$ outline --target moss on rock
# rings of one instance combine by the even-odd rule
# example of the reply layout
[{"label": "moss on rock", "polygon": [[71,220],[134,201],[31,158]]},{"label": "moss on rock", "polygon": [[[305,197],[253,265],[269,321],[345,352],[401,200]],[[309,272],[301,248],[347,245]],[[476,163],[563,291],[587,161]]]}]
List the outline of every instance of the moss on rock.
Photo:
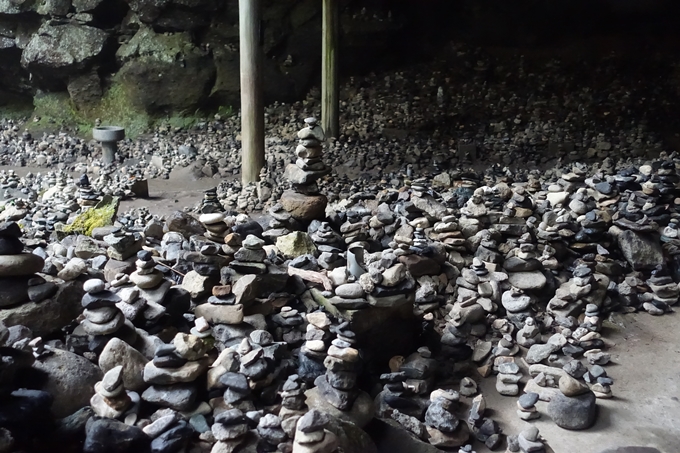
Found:
[{"label": "moss on rock", "polygon": [[81,234],[91,236],[94,229],[97,228],[112,225],[115,219],[119,203],[119,198],[106,195],[95,207],[84,212],[78,215],[71,224],[66,225],[62,228],[62,232],[70,234]]}]

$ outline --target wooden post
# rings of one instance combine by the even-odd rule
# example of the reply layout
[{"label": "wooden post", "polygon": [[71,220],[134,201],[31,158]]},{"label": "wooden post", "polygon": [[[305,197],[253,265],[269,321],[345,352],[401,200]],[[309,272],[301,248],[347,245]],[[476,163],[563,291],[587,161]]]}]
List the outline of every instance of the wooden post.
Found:
[{"label": "wooden post", "polygon": [[338,137],[339,133],[339,92],[338,69],[338,49],[339,33],[338,0],[323,0],[322,55],[322,126],[327,137]]},{"label": "wooden post", "polygon": [[264,109],[262,95],[262,50],[260,44],[260,26],[261,0],[239,0],[240,73],[241,105],[242,179],[243,185],[259,180],[259,174],[265,163],[264,144]]}]

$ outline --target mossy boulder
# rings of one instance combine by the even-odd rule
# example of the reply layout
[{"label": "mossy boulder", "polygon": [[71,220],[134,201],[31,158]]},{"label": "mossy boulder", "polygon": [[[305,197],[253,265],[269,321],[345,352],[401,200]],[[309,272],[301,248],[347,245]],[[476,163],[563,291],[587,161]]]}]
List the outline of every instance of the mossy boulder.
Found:
[{"label": "mossy boulder", "polygon": [[210,92],[215,78],[215,66],[207,51],[200,49],[193,44],[188,33],[157,34],[150,27],[141,27],[132,39],[118,50],[116,55],[122,66],[116,77],[116,82],[122,86],[126,96],[137,107],[148,112],[177,111],[190,111],[198,107]]},{"label": "mossy boulder", "polygon": [[23,51],[20,64],[32,72],[49,71],[52,78],[54,77],[54,71],[65,74],[77,72],[102,53],[109,37],[108,33],[100,29],[84,25],[78,25],[69,23],[59,24],[52,24],[46,21],[33,36]]},{"label": "mossy boulder", "polygon": [[92,231],[96,228],[112,225],[115,220],[120,198],[107,195],[95,207],[78,215],[71,224],[62,227],[61,232],[68,234],[83,234],[88,236],[92,236]]}]

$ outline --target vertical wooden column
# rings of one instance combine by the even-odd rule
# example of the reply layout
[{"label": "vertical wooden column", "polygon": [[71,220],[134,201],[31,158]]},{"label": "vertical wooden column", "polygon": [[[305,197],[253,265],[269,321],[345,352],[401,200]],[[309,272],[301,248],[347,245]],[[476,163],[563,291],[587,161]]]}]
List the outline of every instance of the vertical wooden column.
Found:
[{"label": "vertical wooden column", "polygon": [[242,177],[243,184],[257,181],[265,162],[264,145],[264,111],[262,91],[262,50],[260,44],[260,34],[261,0],[239,0],[240,73],[241,105]]},{"label": "vertical wooden column", "polygon": [[327,137],[338,137],[339,133],[339,94],[338,65],[339,21],[338,0],[323,0],[322,55],[322,126]]}]

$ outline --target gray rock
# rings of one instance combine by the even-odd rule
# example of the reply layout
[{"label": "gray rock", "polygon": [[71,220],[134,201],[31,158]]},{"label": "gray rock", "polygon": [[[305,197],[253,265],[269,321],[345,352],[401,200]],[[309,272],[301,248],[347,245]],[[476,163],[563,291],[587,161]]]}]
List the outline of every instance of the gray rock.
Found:
[{"label": "gray rock", "polygon": [[656,236],[649,234],[639,233],[629,230],[623,230],[617,227],[613,226],[609,231],[616,239],[623,255],[634,270],[647,270],[654,269],[656,266],[664,263],[663,254],[660,241]]},{"label": "gray rock", "polygon": [[94,385],[102,378],[103,374],[99,368],[83,357],[64,350],[54,350],[53,354],[35,362],[32,367],[47,374],[47,379],[42,389],[49,392],[54,396],[54,402],[52,406],[52,411],[55,417],[65,417],[84,407],[89,405],[90,399],[94,394]]},{"label": "gray rock", "polygon": [[190,410],[193,406],[197,395],[196,387],[192,384],[177,384],[164,386],[158,385],[154,385],[145,390],[141,396],[143,400],[163,407],[168,407],[180,411]]},{"label": "gray rock", "polygon": [[101,53],[108,38],[108,34],[100,29],[83,25],[77,25],[69,23],[59,24],[52,24],[46,21],[34,35],[22,53],[21,64],[31,70],[50,70],[72,68],[76,68],[86,63]]},{"label": "gray rock", "polygon": [[117,338],[112,338],[105,346],[99,358],[99,365],[104,373],[117,366],[123,365],[123,381],[126,389],[139,392],[145,389],[149,385],[144,382],[143,375],[144,367],[148,361],[142,354],[123,341]]},{"label": "gray rock", "polygon": [[552,397],[548,405],[547,413],[557,425],[565,429],[574,430],[581,430],[589,428],[595,423],[597,411],[596,401],[596,397],[592,391],[588,391],[587,393],[573,397],[564,396],[561,392]]},{"label": "gray rock", "polygon": [[[82,312],[81,299],[84,293],[81,285],[75,282],[68,282],[61,285],[56,295],[40,302],[30,302],[11,308],[0,309],[0,321],[8,325],[23,325],[30,328],[36,336],[46,336],[59,330],[70,323]],[[2,291],[0,291],[0,302],[2,299]]]}]

